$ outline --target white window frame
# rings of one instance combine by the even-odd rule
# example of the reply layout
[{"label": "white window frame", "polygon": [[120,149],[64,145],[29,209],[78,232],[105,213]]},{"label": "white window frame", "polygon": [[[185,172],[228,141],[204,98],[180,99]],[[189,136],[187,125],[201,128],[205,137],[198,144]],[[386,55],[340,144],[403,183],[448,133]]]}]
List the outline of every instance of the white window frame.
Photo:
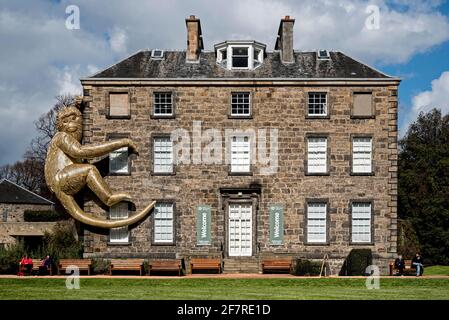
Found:
[{"label": "white window frame", "polygon": [[[230,167],[231,173],[247,173],[251,172],[251,137],[247,135],[236,135],[231,137],[231,143],[230,158],[231,156]],[[247,141],[244,140],[247,139]]]},{"label": "white window frame", "polygon": [[[232,117],[247,117],[251,116],[251,111],[252,113],[251,106],[251,102],[252,104],[251,97],[251,93],[249,92],[237,92],[237,91],[231,93],[231,113],[230,113]],[[234,103],[234,95],[244,95],[242,94],[247,94],[248,96],[248,113],[233,113],[234,105],[235,104],[240,105],[238,104],[242,105],[244,103]],[[237,99],[239,99],[238,96]]]},{"label": "white window frame", "polygon": [[307,202],[307,243],[327,243],[327,209],[328,204],[325,202],[320,202]]},{"label": "white window frame", "polygon": [[[153,174],[162,174],[173,173],[174,168],[173,163],[173,142],[170,136],[154,136],[153,139]],[[158,145],[158,144],[162,138],[167,145]]]},{"label": "white window frame", "polygon": [[[308,92],[307,97],[307,113],[308,117],[327,117],[329,112],[328,107],[328,93],[326,92]],[[313,98],[313,102],[311,102],[311,96],[314,95],[324,95],[325,99],[324,106],[324,113],[311,113],[310,110],[311,105],[314,105],[315,107],[321,104],[321,100],[320,102],[316,102],[316,97]],[[322,100],[321,96],[319,99]]]},{"label": "white window frame", "polygon": [[369,201],[355,201],[351,203],[351,243],[372,243],[372,208],[373,204]]},{"label": "white window frame", "polygon": [[[123,226],[125,227],[113,228],[110,229],[110,243],[129,243],[129,231],[128,226]],[[128,218],[129,215],[128,204],[127,202],[122,202],[117,204],[110,208],[110,220],[120,220]]]},{"label": "white window frame", "polygon": [[[124,147],[113,151],[109,154],[109,173],[112,174],[129,174],[130,170],[129,169],[129,160],[128,147]],[[121,166],[121,167],[117,169],[118,165],[117,164],[117,160],[121,157],[125,158],[123,155],[126,154],[126,162],[126,166]]]},{"label": "white window frame", "polygon": [[[153,92],[153,116],[158,117],[162,117],[173,116],[174,112],[173,95],[173,93],[171,92],[166,92],[160,91],[158,92]],[[156,95],[170,95],[170,103],[171,113],[157,113],[156,110],[156,104],[164,104],[160,102],[158,103],[156,103]],[[167,102],[166,105],[168,105]]]},{"label": "white window frame", "polygon": [[[227,50],[227,68],[231,70],[245,70],[252,69],[253,67],[253,46],[251,45],[229,45]],[[233,48],[247,48],[248,52],[248,56],[247,67],[234,67],[232,63],[233,61]]]},{"label": "white window frame", "polygon": [[352,138],[352,174],[371,174],[373,171],[372,161],[373,157],[373,138],[368,136],[356,136]]},{"label": "white window frame", "polygon": [[[324,136],[307,136],[307,174],[327,174],[328,170],[328,137]],[[323,153],[323,146],[321,145],[323,140],[325,144],[324,149],[324,160],[322,155]]]},{"label": "white window frame", "polygon": [[[155,209],[153,221],[153,242],[157,244],[173,244],[175,239],[174,222],[174,203],[170,202],[160,202],[155,205]],[[163,214],[167,214],[171,210],[171,217],[168,215],[164,216]],[[163,208],[172,208],[169,210],[165,210],[165,213]],[[169,232],[171,229],[171,233]]]}]

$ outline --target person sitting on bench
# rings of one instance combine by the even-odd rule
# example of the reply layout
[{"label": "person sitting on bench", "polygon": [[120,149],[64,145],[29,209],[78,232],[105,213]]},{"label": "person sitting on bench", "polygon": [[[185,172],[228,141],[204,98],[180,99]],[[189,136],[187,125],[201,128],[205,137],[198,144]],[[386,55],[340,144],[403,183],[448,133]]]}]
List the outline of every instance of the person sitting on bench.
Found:
[{"label": "person sitting on bench", "polygon": [[397,275],[403,276],[404,274],[405,265],[405,261],[402,256],[403,255],[398,255],[398,258],[395,259],[394,266],[398,271]]},{"label": "person sitting on bench", "polygon": [[25,254],[19,263],[20,269],[19,267],[20,272],[18,273],[31,275],[32,267],[33,267],[33,263],[32,259],[27,256],[27,254]]},{"label": "person sitting on bench", "polygon": [[41,265],[39,267],[39,274],[42,275],[47,274],[47,270],[51,267],[51,259],[49,255],[47,255],[42,261]]}]

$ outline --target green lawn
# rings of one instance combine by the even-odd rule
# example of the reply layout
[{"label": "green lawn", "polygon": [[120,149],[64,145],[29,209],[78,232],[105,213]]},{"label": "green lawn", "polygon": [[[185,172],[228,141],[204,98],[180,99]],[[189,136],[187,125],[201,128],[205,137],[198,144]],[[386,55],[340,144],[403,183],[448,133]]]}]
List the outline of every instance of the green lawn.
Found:
[{"label": "green lawn", "polygon": [[68,290],[65,286],[65,279],[61,278],[48,279],[42,278],[0,279],[0,299],[155,299],[266,299],[445,299],[449,299],[449,279],[411,278],[380,278],[380,289],[367,290],[365,286],[365,279],[335,278],[257,279],[206,279],[202,278],[164,279],[80,279],[80,290]]},{"label": "green lawn", "polygon": [[425,267],[424,270],[425,275],[449,275],[449,266],[437,266],[439,265],[435,266]]}]

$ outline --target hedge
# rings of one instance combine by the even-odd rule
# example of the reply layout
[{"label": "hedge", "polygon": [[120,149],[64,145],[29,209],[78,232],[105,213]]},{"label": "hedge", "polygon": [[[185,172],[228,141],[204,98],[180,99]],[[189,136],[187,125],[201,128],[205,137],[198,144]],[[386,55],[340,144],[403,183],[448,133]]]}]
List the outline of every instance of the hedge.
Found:
[{"label": "hedge", "polygon": [[56,211],[47,210],[43,211],[29,210],[25,210],[24,213],[24,221],[27,222],[51,222],[63,220],[67,219],[67,216],[63,213]]}]

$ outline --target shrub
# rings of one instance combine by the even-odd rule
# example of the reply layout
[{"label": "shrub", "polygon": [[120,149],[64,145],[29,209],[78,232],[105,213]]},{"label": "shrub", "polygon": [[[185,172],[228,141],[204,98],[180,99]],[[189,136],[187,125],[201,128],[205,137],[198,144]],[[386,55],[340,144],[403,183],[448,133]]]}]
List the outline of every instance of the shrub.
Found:
[{"label": "shrub", "polygon": [[372,253],[370,249],[352,249],[346,259],[340,272],[340,275],[345,276],[361,276],[366,275],[365,273],[366,267],[372,264]]},{"label": "shrub", "polygon": [[316,276],[320,275],[321,269],[321,262],[308,260],[306,259],[297,259],[296,264],[295,271],[294,269],[294,274],[300,276]]},{"label": "shrub", "polygon": [[25,247],[23,242],[19,242],[9,246],[5,248],[0,248],[0,273],[5,274],[14,274],[18,272],[18,265],[21,259],[26,253]]},{"label": "shrub", "polygon": [[415,231],[411,222],[412,221],[398,219],[398,254],[400,254],[406,259],[412,259],[416,253],[421,251],[420,245]]},{"label": "shrub", "polygon": [[44,240],[46,252],[52,257],[53,262],[57,262],[61,259],[82,258],[83,248],[82,242],[76,239],[75,235],[75,231],[73,226],[66,223],[57,223],[53,229],[51,233],[46,233],[44,236]]},{"label": "shrub", "polygon": [[58,211],[54,211],[48,210],[43,211],[25,210],[24,213],[24,221],[27,222],[50,222],[63,220],[67,218],[65,214]]},{"label": "shrub", "polygon": [[108,274],[109,272],[110,261],[104,259],[94,258],[93,260],[92,258],[92,263],[91,267],[93,275],[94,274]]}]

